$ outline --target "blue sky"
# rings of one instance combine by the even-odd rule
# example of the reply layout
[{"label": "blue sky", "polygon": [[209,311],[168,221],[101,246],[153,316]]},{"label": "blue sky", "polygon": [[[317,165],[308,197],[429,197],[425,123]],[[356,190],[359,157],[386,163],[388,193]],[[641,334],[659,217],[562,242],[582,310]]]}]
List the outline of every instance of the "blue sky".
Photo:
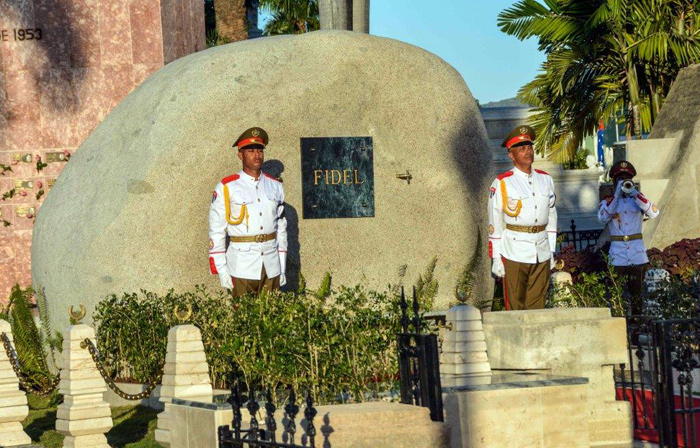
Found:
[{"label": "blue sky", "polygon": [[[504,9],[512,5],[516,0],[439,0],[435,1],[415,0],[371,0],[370,19],[370,34],[397,39],[423,48],[441,57],[457,69],[462,75],[474,96],[482,103],[514,97],[521,86],[533,79],[544,57],[538,50],[535,40],[522,42],[501,32],[497,26],[497,15]],[[261,28],[266,17],[261,16]]]}]

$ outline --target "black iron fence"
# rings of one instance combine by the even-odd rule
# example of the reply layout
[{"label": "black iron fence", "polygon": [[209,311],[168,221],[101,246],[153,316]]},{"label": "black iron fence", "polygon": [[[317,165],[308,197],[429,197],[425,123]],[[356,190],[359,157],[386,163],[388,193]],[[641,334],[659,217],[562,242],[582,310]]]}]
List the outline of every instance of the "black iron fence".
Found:
[{"label": "black iron fence", "polygon": [[[278,425],[274,415],[277,409],[273,402],[269,390],[265,395],[264,407],[266,412],[263,429],[257,416],[261,404],[256,400],[257,394],[252,390],[247,398],[241,395],[237,380],[232,387],[229,402],[232,406],[233,414],[231,426],[227,425],[218,427],[218,448],[242,448],[246,446],[251,448],[266,447],[293,448],[315,448],[316,429],[314,423],[314,418],[317,412],[313,405],[312,395],[307,393],[303,427],[300,432],[295,422],[300,409],[296,402],[297,398],[295,392],[291,389],[288,402],[284,409],[284,418],[281,426],[283,431],[278,431]],[[245,406],[250,416],[250,422],[247,428],[242,428],[242,416],[241,409]],[[297,432],[301,433],[297,442]]]},{"label": "black iron fence", "polygon": [[573,246],[576,251],[583,250],[590,246],[595,246],[597,243],[599,238],[604,229],[577,230],[576,222],[572,218],[571,223],[570,230],[558,232],[557,245],[557,251],[569,246]]},{"label": "black iron fence", "polygon": [[661,319],[645,316],[627,316],[629,364],[620,365],[616,372],[617,398],[631,402],[633,415],[635,438],[658,443],[662,447],[700,447],[700,319]]},{"label": "black iron fence", "polygon": [[397,334],[401,403],[429,407],[431,419],[435,421],[444,421],[439,365],[439,356],[437,334],[423,334],[421,325],[422,321],[420,314],[416,291],[414,286],[412,300],[413,318],[409,319],[407,311],[408,307],[403,289],[402,287],[400,304],[402,315],[401,320],[402,332]]}]

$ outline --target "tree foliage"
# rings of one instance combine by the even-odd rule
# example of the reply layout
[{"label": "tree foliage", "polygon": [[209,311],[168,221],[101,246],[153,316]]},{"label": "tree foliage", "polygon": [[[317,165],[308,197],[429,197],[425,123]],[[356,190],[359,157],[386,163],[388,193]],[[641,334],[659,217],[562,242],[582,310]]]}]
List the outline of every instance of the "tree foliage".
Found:
[{"label": "tree foliage", "polygon": [[264,31],[264,35],[296,34],[300,34],[320,29],[318,0],[260,0],[260,6],[263,11],[271,14],[271,19],[265,24]]},{"label": "tree foliage", "polygon": [[521,0],[498,14],[498,24],[502,31],[521,40],[537,37],[540,49],[547,56],[539,74],[519,91],[518,98],[536,107],[530,122],[536,131],[538,147],[552,158],[562,162],[572,159],[585,137],[594,133],[600,120],[615,119],[625,122],[628,139],[649,131],[677,74],[681,68],[700,61],[699,25],[698,0],[544,0],[544,4],[535,0]]}]

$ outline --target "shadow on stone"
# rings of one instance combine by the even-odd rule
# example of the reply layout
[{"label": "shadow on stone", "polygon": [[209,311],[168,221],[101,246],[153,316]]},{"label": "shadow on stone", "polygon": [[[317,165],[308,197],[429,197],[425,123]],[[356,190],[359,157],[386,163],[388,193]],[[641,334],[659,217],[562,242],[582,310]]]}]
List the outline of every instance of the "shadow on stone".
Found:
[{"label": "shadow on stone", "polygon": [[[288,244],[286,277],[288,282],[282,289],[286,291],[296,291],[299,287],[299,274],[301,270],[299,230],[299,216],[296,208],[285,202],[285,216],[287,220]],[[285,168],[284,164],[280,160],[272,159],[264,162],[262,168],[263,172],[284,181],[283,173]]]}]

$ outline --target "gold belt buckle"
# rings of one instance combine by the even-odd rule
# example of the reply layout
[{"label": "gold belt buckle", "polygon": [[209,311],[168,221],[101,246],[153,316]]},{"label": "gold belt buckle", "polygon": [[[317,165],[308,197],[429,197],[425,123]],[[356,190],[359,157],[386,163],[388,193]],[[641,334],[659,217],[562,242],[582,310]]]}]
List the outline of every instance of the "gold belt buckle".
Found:
[{"label": "gold belt buckle", "polygon": [[530,233],[537,234],[535,233],[539,233],[538,232],[537,226],[532,226],[530,229]]},{"label": "gold belt buckle", "polygon": [[265,242],[264,241],[265,235],[261,234],[255,236],[255,241],[259,243]]},{"label": "gold belt buckle", "polygon": [[629,241],[629,237],[628,235],[624,235],[622,239],[622,240],[626,242]]}]

